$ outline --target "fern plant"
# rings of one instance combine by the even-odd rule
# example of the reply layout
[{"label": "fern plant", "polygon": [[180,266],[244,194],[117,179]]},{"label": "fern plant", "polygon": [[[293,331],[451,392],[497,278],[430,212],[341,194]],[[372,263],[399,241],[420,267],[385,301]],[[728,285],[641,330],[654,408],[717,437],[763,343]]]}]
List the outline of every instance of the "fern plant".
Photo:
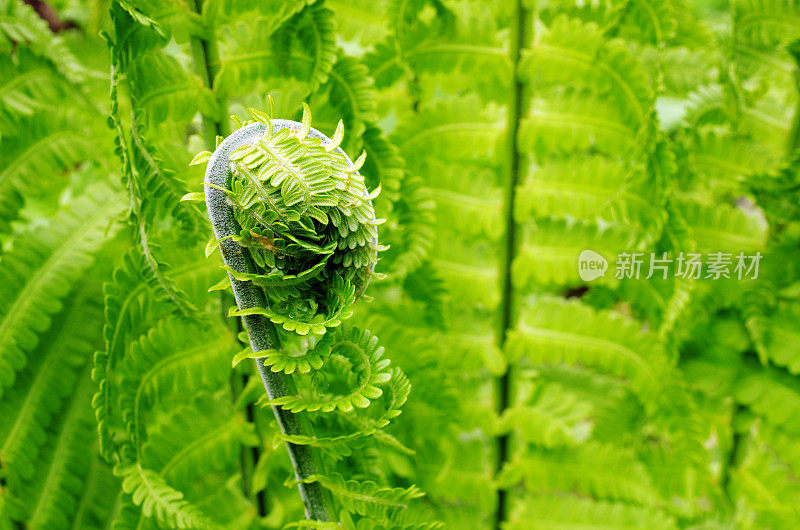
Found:
[{"label": "fern plant", "polygon": [[[330,492],[340,499],[344,519],[356,514],[362,523],[400,525],[402,511],[396,504],[418,496],[416,488],[391,490],[325,473],[323,464],[308,451],[312,447],[341,455],[362,438],[375,435],[398,413],[408,394],[408,381],[399,369],[391,369],[376,338],[357,328],[335,331],[352,313],[352,305],[366,287],[382,248],[377,242],[377,221],[372,203],[380,191],[368,192],[358,171],[364,163],[366,151],[354,164],[339,147],[344,135],[341,120],[331,140],[311,127],[310,108],[304,104],[302,123],[279,121],[260,111],[250,108],[251,119],[218,145],[214,153],[200,152],[191,163],[207,162],[205,198],[216,236],[207,244],[207,252],[220,249],[238,305],[228,316],[242,317],[250,345],[234,358],[234,364],[246,358],[256,358],[266,391],[264,403],[272,406],[290,455],[308,519],[323,523],[331,518]],[[336,414],[343,414],[352,430],[330,427]],[[384,395],[383,387],[390,391],[388,399],[376,401]]]},{"label": "fern plant", "polygon": [[[0,528],[203,528],[797,528],[800,493],[798,314],[798,3],[793,0],[543,2],[456,0],[365,1],[105,0],[0,1],[0,391]],[[686,264],[694,257],[760,255],[757,279],[707,275],[650,273],[649,255]],[[577,260],[588,249],[609,262],[605,276],[582,281]],[[224,234],[196,200],[209,200],[231,215]],[[616,272],[620,256],[643,255],[640,278]],[[205,164],[220,180],[203,185]]]}]

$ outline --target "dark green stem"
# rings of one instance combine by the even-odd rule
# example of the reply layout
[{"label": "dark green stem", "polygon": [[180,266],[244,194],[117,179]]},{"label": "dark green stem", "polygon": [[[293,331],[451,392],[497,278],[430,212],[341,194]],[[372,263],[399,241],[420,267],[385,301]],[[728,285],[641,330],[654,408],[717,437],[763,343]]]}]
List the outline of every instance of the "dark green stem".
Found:
[{"label": "dark green stem", "polygon": [[[251,447],[241,446],[240,450],[241,484],[242,493],[247,498],[251,500],[255,506],[260,517],[267,516],[266,498],[263,490],[258,492],[253,492],[252,485],[252,480],[256,466],[261,454],[260,448],[261,444]],[[233,403],[237,400],[246,386],[248,379],[246,375],[241,374],[238,370],[234,370],[231,374],[230,380],[231,396]],[[255,412],[253,404],[248,403],[245,407],[245,411],[246,421],[251,424],[255,422]]]},{"label": "dark green stem", "polygon": [[[794,156],[800,148],[800,104],[796,105],[788,140],[788,153],[790,158]],[[788,47],[789,51],[793,58],[795,63],[794,75],[795,83],[795,87],[800,93],[800,42],[796,41]]]},{"label": "dark green stem", "polygon": [[[213,27],[209,27],[206,31],[210,34],[205,37],[191,36],[190,43],[195,71],[202,79],[205,87],[213,91],[215,78],[221,66],[217,41]],[[223,117],[227,114],[227,103],[221,95],[215,92],[214,96],[217,101],[221,116],[210,116],[202,113],[203,127],[207,145],[213,150],[216,146],[216,136],[227,136],[230,132],[227,122]],[[202,0],[193,0],[193,10],[199,14],[202,10]]]},{"label": "dark green stem", "polygon": [[[731,507],[735,506],[735,501],[730,490],[731,471],[737,467],[744,438],[744,434],[737,432],[733,432],[730,449],[727,458],[724,462],[719,482],[721,490],[725,495],[729,502]],[[736,417],[745,411],[745,407],[737,404],[733,408],[729,422],[735,429],[735,423]]]},{"label": "dark green stem", "polygon": [[[510,57],[514,70],[513,89],[508,111],[508,149],[506,166],[510,177],[505,199],[505,210],[506,238],[502,264],[500,322],[498,334],[498,342],[502,351],[505,345],[507,334],[513,325],[513,289],[511,273],[511,267],[516,253],[517,243],[516,223],[514,217],[514,205],[519,176],[520,159],[517,147],[517,141],[522,111],[522,98],[523,88],[515,73],[525,41],[525,14],[520,0],[516,0],[512,25]],[[497,412],[500,416],[510,406],[513,375],[510,365],[506,371],[496,382],[496,393]],[[502,523],[508,518],[508,500],[505,489],[498,489],[495,523],[495,528],[500,528]],[[497,438],[497,451],[496,471],[499,472],[508,460],[510,440],[509,435],[505,434]]]},{"label": "dark green stem", "polygon": [[[317,474],[320,467],[315,460],[311,447],[286,442],[287,449],[295,471],[295,476],[304,503],[307,518],[319,521],[328,521],[327,495],[318,482],[306,483],[305,480]],[[281,348],[281,343],[274,325],[261,315],[242,316],[254,352]],[[256,359],[255,362],[270,400],[298,393],[291,376],[278,372],[273,372],[263,364],[263,359]],[[273,410],[282,433],[290,435],[307,435],[312,432],[310,422],[306,414],[289,412],[281,407],[272,406]]]}]

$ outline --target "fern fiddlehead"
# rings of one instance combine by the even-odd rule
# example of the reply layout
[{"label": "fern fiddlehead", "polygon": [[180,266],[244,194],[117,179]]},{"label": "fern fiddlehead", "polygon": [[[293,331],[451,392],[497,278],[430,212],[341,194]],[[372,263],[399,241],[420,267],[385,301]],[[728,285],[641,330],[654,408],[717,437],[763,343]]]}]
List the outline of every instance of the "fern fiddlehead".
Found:
[{"label": "fern fiddlehead", "polygon": [[[305,105],[302,122],[272,119],[265,113],[250,109],[252,118],[219,144],[214,153],[201,152],[192,163],[207,162],[205,199],[216,236],[209,249],[219,246],[238,307],[231,310],[230,315],[242,318],[251,346],[233,360],[254,357],[266,390],[266,403],[272,407],[285,440],[309,520],[325,521],[333,517],[327,504],[325,482],[311,454],[311,446],[326,447],[377,431],[398,413],[407,393],[407,381],[398,370],[390,369],[376,338],[359,330],[330,332],[352,313],[352,305],[367,285],[382,249],[377,240],[377,225],[372,202],[380,190],[369,193],[359,172],[366,154],[353,162],[339,146],[344,136],[341,121],[331,140],[310,126],[310,111]],[[310,429],[310,418],[297,413],[314,411],[350,413],[355,408],[365,409],[384,393],[379,387],[393,379],[384,414],[377,420],[349,419],[360,431],[349,436],[316,436]],[[352,389],[343,390],[332,380],[340,375]],[[291,374],[304,374],[305,380],[295,382]]]}]

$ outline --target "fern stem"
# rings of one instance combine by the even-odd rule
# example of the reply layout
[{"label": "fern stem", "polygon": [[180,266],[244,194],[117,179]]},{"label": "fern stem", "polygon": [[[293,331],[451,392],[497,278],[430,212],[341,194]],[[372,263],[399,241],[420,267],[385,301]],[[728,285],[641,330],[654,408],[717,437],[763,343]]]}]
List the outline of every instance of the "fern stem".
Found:
[{"label": "fern stem", "polygon": [[[226,264],[233,269],[242,272],[253,273],[257,270],[248,255],[241,250],[237,243],[226,237],[238,232],[238,226],[226,196],[220,189],[229,186],[229,154],[236,148],[252,141],[263,134],[264,124],[252,124],[233,133],[217,148],[208,164],[206,174],[206,198],[208,212]],[[319,468],[310,447],[286,442],[286,446],[292,463],[307,518],[322,521],[328,521],[328,495],[318,482],[307,483],[307,479],[316,474]],[[262,315],[247,315],[241,317],[254,352],[281,348],[281,342],[274,324]],[[297,393],[293,379],[282,372],[273,372],[263,365],[263,359],[255,360],[268,397],[272,400]],[[230,280],[239,309],[266,307],[266,299],[260,288],[249,282],[237,280],[231,275]],[[311,431],[308,416],[301,413],[292,413],[280,407],[272,406],[273,411],[281,432],[288,435],[308,435]]]},{"label": "fern stem", "polygon": [[[260,450],[261,444],[251,447],[242,445],[240,449],[241,487],[243,495],[250,500],[255,506],[260,517],[267,516],[266,499],[263,490],[254,493],[252,487],[252,480],[256,466],[261,454]],[[247,384],[247,376],[235,369],[231,374],[230,381],[230,385],[232,402],[236,402]],[[253,404],[248,403],[244,409],[246,421],[251,424],[255,422],[255,412]],[[236,318],[236,327],[238,328],[239,320]],[[259,435],[259,441],[262,442],[261,438]],[[229,303],[226,307],[230,307]]]},{"label": "fern stem", "polygon": [[[191,37],[190,43],[195,71],[202,79],[205,87],[213,91],[215,77],[221,65],[217,41],[215,37],[213,28],[208,28],[212,38]],[[211,149],[216,147],[216,136],[227,136],[230,131],[226,121],[217,117],[202,114],[203,127],[207,145]],[[217,101],[222,116],[227,115],[227,102],[215,91],[214,96]],[[198,14],[202,12],[202,0],[192,0],[193,8]]]},{"label": "fern stem", "polygon": [[[508,112],[508,144],[507,163],[509,181],[505,199],[505,212],[506,238],[502,264],[500,322],[498,340],[501,350],[504,348],[507,335],[513,324],[513,290],[511,272],[511,267],[515,256],[517,244],[516,225],[514,217],[514,208],[516,189],[519,179],[520,156],[517,147],[517,141],[522,112],[522,99],[523,87],[516,74],[516,68],[519,63],[521,50],[525,42],[525,12],[520,0],[514,2],[514,15],[512,19],[510,42],[510,57],[514,67],[515,77]],[[496,380],[497,410],[499,416],[507,409],[511,401],[513,374],[510,365],[501,377]],[[508,502],[505,490],[497,489],[497,505],[495,515],[495,526],[498,530],[507,518]],[[502,435],[497,438],[497,451],[496,472],[500,471],[508,459],[510,435]]]},{"label": "fern stem", "polygon": [[[800,147],[800,103],[795,108],[788,140],[788,155],[791,160]],[[800,86],[800,56],[800,49],[796,46],[790,46],[790,52],[795,63],[794,75],[795,81],[795,87]]]},{"label": "fern stem", "polygon": [[[743,434],[734,430],[732,437],[731,444],[727,457],[724,461],[724,465],[721,471],[721,475],[719,481],[720,487],[732,509],[736,503],[735,496],[730,489],[730,479],[733,471],[739,464],[739,459],[741,456],[742,444],[745,438]],[[746,411],[746,407],[740,404],[736,404],[731,412],[731,415],[728,421],[729,425],[734,425],[736,417]]]},{"label": "fern stem", "polygon": [[[206,39],[193,36],[190,42],[195,72],[202,78],[205,87],[213,91],[214,87],[214,80],[220,67],[220,60],[217,41],[213,28],[209,28],[211,37]],[[266,499],[263,491],[252,494],[251,482],[255,467],[261,453],[259,447],[248,448],[242,446],[240,457],[242,473],[242,490],[244,495],[254,503],[260,516],[266,515]],[[229,132],[226,122],[210,116],[202,115],[204,133],[208,149],[215,149],[217,136],[226,136]],[[234,402],[246,384],[246,377],[235,372],[231,375],[231,385],[232,397]],[[227,112],[227,104],[218,92],[213,92],[223,117]],[[248,404],[245,410],[247,421],[252,422],[254,417],[253,404]],[[198,13],[202,12],[202,0],[193,0],[192,5],[193,10]],[[241,328],[241,324],[238,318],[234,325],[237,335]],[[223,291],[221,298],[223,305],[223,311],[227,307],[224,303],[226,295]]]}]

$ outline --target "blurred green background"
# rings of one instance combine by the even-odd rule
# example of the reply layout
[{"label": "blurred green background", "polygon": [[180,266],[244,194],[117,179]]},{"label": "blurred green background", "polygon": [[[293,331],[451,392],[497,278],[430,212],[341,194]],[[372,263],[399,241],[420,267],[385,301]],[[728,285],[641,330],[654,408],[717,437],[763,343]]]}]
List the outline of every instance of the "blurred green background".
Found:
[{"label": "blurred green background", "polygon": [[[272,414],[256,404],[264,390],[250,365],[229,366],[239,349],[229,296],[206,291],[223,277],[218,258],[203,256],[211,231],[203,207],[179,202],[184,193],[202,191],[203,166],[189,166],[192,157],[231,132],[230,114],[246,119],[246,107],[268,109],[266,94],[274,100],[275,117],[299,119],[303,101],[312,108],[313,126],[330,136],[340,118],[346,127],[344,149],[353,159],[366,150],[365,177],[370,190],[380,183],[381,242],[390,245],[376,269],[388,277],[372,282],[352,321],[373,331],[413,386],[402,413],[380,435],[320,451],[331,470],[385,487],[419,487],[425,495],[379,508],[387,519],[374,518],[375,503],[339,504],[340,528],[581,528],[793,529],[800,527],[800,198],[797,62],[800,6],[795,0],[601,0],[585,1],[368,0],[196,0],[0,1],[0,529],[179,528],[283,528],[304,515]],[[577,257],[590,249],[610,264],[604,276],[582,281]],[[678,258],[698,254],[704,262],[698,277],[677,273]],[[760,257],[758,273],[736,277],[738,254]],[[641,275],[623,274],[619,255],[641,253]],[[729,257],[728,277],[711,274],[707,264],[717,252]],[[670,259],[668,274],[648,276],[651,256]]]}]

